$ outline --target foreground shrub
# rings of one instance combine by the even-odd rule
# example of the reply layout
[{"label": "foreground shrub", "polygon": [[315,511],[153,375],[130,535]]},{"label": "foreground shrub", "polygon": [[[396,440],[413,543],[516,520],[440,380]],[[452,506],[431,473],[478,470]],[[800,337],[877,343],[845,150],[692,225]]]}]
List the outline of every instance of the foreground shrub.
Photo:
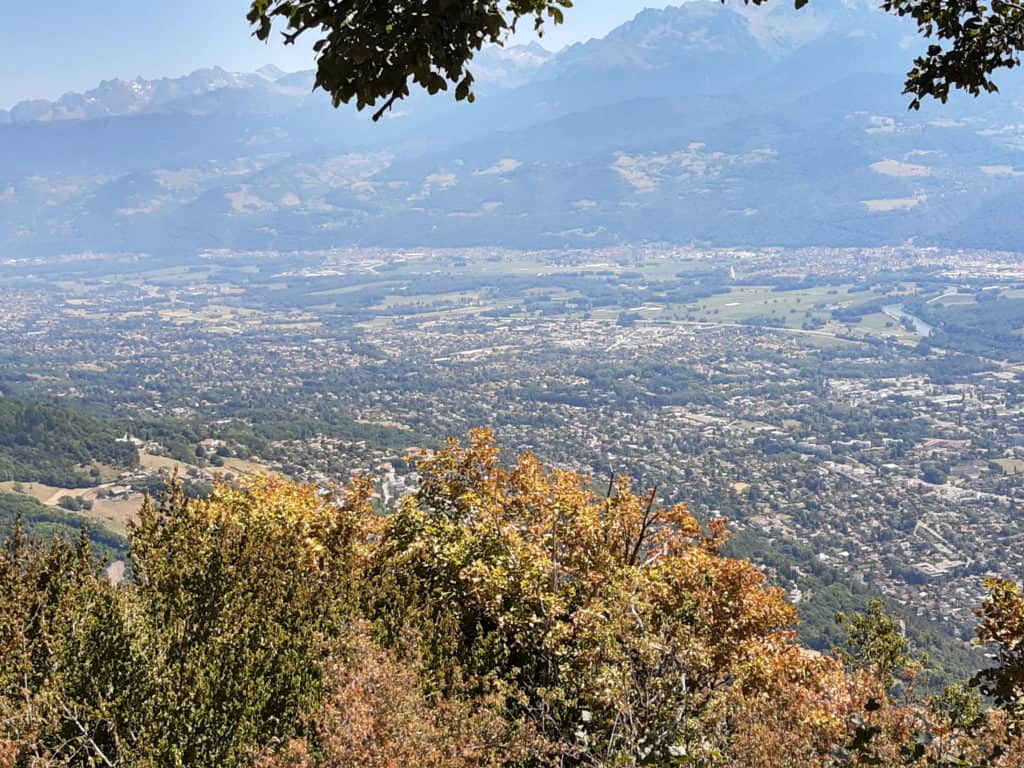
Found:
[{"label": "foreground shrub", "polygon": [[[529,453],[506,465],[488,432],[478,431],[419,462],[420,487],[387,516],[378,515],[370,482],[358,479],[337,496],[269,476],[216,487],[207,500],[190,500],[177,488],[145,507],[130,533],[129,577],[116,587],[107,580],[84,535],[78,545],[29,543],[17,527],[0,556],[0,766],[260,766],[398,768],[625,768],[633,766],[831,767],[880,765],[1014,768],[1024,764],[1021,736],[1023,598],[1012,583],[991,582],[978,637],[996,646],[995,666],[932,701],[914,696],[915,663],[898,626],[879,605],[843,621],[851,633],[851,652],[839,658],[809,652],[795,643],[795,611],[751,563],[720,554],[728,533],[721,519],[703,529],[684,506],[661,507],[654,491],[638,493],[622,478],[601,493],[576,473],[547,469]],[[985,712],[978,688],[998,706]]]},{"label": "foreground shrub", "polygon": [[106,581],[85,540],[76,550],[58,541],[46,546],[29,544],[16,534],[0,561],[0,713],[4,718],[0,753],[17,751],[17,759],[76,765],[229,766],[247,764],[255,750],[268,742],[300,734],[304,716],[320,699],[324,650],[341,627],[353,594],[357,529],[366,514],[367,487],[357,484],[338,506],[321,498],[314,489],[264,477],[241,489],[222,485],[206,501],[188,500],[177,487],[156,504],[147,503],[130,533],[132,582],[119,590]]},{"label": "foreground shrub", "polygon": [[388,641],[410,630],[420,639],[424,681],[441,695],[488,690],[495,686],[513,693],[511,717],[529,719],[558,753],[549,757],[561,764],[625,765],[708,759],[722,751],[723,723],[732,691],[761,691],[764,664],[794,657],[794,611],[753,565],[718,554],[727,534],[721,520],[706,535],[684,506],[659,507],[654,492],[638,495],[623,478],[605,495],[597,494],[577,473],[545,470],[533,455],[524,455],[510,468],[503,467],[489,432],[474,432],[465,448],[457,443],[420,464],[421,490],[404,499],[384,529],[379,555],[369,571],[378,589],[369,598],[369,611]]}]

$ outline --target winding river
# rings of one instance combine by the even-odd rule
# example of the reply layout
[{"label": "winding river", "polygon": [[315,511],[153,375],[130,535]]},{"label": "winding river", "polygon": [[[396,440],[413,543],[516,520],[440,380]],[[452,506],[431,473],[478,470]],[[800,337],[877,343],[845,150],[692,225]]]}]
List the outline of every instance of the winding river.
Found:
[{"label": "winding river", "polygon": [[919,318],[905,311],[902,304],[887,305],[883,309],[884,313],[899,320],[907,319],[912,323],[916,332],[925,337],[931,336],[933,332],[933,327]]}]

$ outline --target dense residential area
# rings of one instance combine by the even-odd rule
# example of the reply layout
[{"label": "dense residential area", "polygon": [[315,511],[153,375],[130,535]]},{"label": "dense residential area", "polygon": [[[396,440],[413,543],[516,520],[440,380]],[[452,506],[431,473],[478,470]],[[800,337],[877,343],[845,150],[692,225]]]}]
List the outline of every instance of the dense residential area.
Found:
[{"label": "dense residential area", "polygon": [[[217,475],[242,477],[266,469],[329,488],[359,474],[373,476],[385,507],[416,486],[415,456],[475,427],[490,425],[507,451],[531,450],[545,461],[581,471],[599,485],[626,474],[667,502],[686,502],[702,520],[724,515],[754,556],[789,546],[796,560],[780,563],[764,556],[764,565],[797,605],[832,599],[808,578],[815,569],[893,604],[967,642],[987,576],[1019,577],[1024,493],[1024,402],[1019,345],[970,350],[971,337],[957,328],[985,322],[987,306],[1001,307],[1018,339],[1024,324],[1024,262],[1012,254],[902,249],[758,252],[652,248],[565,252],[417,251],[385,261],[380,253],[212,254],[198,268],[138,266],[116,275],[85,275],[49,289],[17,262],[4,265],[4,331],[25,340],[3,360],[8,398],[43,398],[100,416],[109,423],[106,440],[130,438],[140,455],[103,484],[67,493],[96,500],[98,514],[116,497],[111,514],[92,517],[123,532],[126,516],[175,469],[200,491]],[[947,326],[932,326],[906,309],[916,303],[948,313]],[[6,489],[44,479],[8,470]],[[65,492],[44,487],[44,500],[56,504]],[[826,651],[831,632],[817,638]]]}]

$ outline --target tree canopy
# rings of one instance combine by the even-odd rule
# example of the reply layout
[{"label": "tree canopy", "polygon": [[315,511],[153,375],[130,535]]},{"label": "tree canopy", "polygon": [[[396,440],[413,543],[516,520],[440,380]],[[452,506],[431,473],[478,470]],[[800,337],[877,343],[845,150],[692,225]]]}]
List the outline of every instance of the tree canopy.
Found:
[{"label": "tree canopy", "polygon": [[368,0],[253,0],[248,16],[259,39],[268,40],[276,20],[285,24],[284,43],[293,44],[305,33],[312,30],[320,33],[312,48],[317,58],[316,86],[329,93],[335,106],[355,100],[358,109],[384,102],[373,114],[377,120],[398,100],[408,96],[410,79],[433,95],[454,83],[456,100],[473,100],[473,76],[466,65],[485,44],[501,44],[525,16],[532,19],[535,29],[541,33],[546,19],[561,24],[564,10],[572,6],[572,0],[421,0],[417,2],[383,3]]},{"label": "tree canopy", "polygon": [[[357,108],[375,107],[373,116],[376,121],[398,101],[410,95],[410,81],[434,95],[454,84],[456,99],[472,101],[474,77],[469,65],[474,55],[487,44],[504,44],[524,18],[542,35],[547,23],[560,24],[574,0],[410,0],[386,4],[371,0],[252,0],[248,16],[258,39],[268,41],[277,23],[283,26],[284,44],[296,44],[306,33],[315,38],[312,47],[317,66],[315,86],[327,92],[335,107],[355,101]],[[921,35],[929,41],[926,51],[915,59],[907,75],[904,92],[911,96],[910,108],[919,108],[923,99],[932,97],[945,103],[951,90],[963,90],[973,95],[999,90],[991,76],[998,70],[1019,66],[1024,43],[1024,4],[1011,0],[881,0],[880,7],[890,14],[913,19]],[[810,0],[793,0],[797,11],[807,5]],[[743,0],[745,4],[762,5],[769,0]]]},{"label": "tree canopy", "polygon": [[911,108],[919,108],[922,98],[931,97],[945,103],[951,90],[961,89],[973,95],[999,90],[991,76],[998,70],[1019,66],[1021,52],[1024,48],[1024,5],[1012,0],[994,0],[990,2],[975,0],[884,0],[882,7],[888,12],[912,18],[917,24],[920,33],[931,41],[925,53],[917,57],[907,77],[905,91],[913,97]]},{"label": "tree canopy", "polygon": [[[363,768],[601,768],[939,766],[1010,768],[1024,764],[1020,638],[1024,602],[1016,585],[991,581],[977,641],[997,647],[992,668],[932,699],[914,695],[915,664],[897,623],[874,603],[867,614],[848,615],[849,653],[843,658],[811,652],[795,642],[796,611],[752,563],[721,554],[729,529],[721,517],[704,526],[683,506],[661,507],[654,491],[639,492],[623,477],[605,491],[574,472],[548,469],[532,454],[504,460],[487,431],[477,431],[418,461],[419,489],[403,497],[392,515],[380,515],[371,481],[359,477],[334,494],[269,476],[217,486],[207,500],[188,499],[174,486],[158,503],[148,502],[130,532],[129,577],[117,585],[107,579],[84,534],[79,541],[31,542],[16,524],[0,551],[0,768],[27,766]],[[974,687],[992,696],[994,707],[984,707]]]}]

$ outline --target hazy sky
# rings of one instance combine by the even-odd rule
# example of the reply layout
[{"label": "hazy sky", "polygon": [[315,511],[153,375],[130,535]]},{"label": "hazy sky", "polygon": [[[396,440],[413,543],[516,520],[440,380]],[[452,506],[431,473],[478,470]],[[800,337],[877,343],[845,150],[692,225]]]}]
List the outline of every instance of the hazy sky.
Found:
[{"label": "hazy sky", "polygon": [[[271,62],[287,70],[310,68],[312,53],[297,46],[288,48],[277,44],[264,45],[250,38],[245,16],[247,0],[175,0],[168,2],[149,0],[48,0],[10,3],[0,33],[0,109],[26,98],[54,98],[69,90],[82,91],[94,86],[102,79],[177,76],[203,66],[220,65],[230,70],[249,71]],[[672,3],[655,0],[577,0],[565,27],[547,33],[542,44],[551,48],[602,35],[646,7],[663,7]]]}]

